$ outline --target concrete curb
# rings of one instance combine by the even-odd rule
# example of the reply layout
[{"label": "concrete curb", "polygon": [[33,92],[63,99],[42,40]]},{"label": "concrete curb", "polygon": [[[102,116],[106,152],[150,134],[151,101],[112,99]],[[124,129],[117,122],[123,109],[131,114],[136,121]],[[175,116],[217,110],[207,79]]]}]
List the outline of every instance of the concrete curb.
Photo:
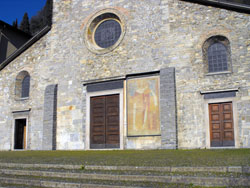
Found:
[{"label": "concrete curb", "polygon": [[250,186],[250,177],[239,178],[221,177],[206,177],[184,176],[159,176],[137,175],[120,175],[102,174],[98,174],[76,173],[55,172],[43,171],[36,171],[14,170],[8,170],[2,169],[0,170],[1,174],[10,175],[34,176],[63,178],[80,179],[106,180],[117,181],[131,181],[136,182],[140,181],[145,182],[171,183],[180,183],[189,184],[191,183],[195,185],[204,186]]},{"label": "concrete curb", "polygon": [[118,170],[139,171],[150,171],[171,172],[220,172],[225,173],[229,172],[242,173],[250,173],[250,167],[246,166],[237,166],[207,167],[145,167],[139,166],[141,167],[125,166],[99,166],[85,165],[87,166],[81,165],[71,165],[51,164],[29,164],[9,163],[0,163],[0,167],[7,167],[12,168],[10,167],[21,168],[50,168],[54,169],[59,168],[57,169],[76,170],[82,169],[91,170]]},{"label": "concrete curb", "polygon": [[[6,178],[0,177],[0,179],[1,183],[12,184],[17,184],[21,185],[21,184],[29,186],[33,186],[48,187],[54,187],[73,188],[124,188],[128,186],[122,186],[106,185],[88,184],[78,183],[74,183],[60,182],[52,181],[34,180],[30,180],[15,178]],[[131,188],[135,188],[137,187],[133,187]]]}]

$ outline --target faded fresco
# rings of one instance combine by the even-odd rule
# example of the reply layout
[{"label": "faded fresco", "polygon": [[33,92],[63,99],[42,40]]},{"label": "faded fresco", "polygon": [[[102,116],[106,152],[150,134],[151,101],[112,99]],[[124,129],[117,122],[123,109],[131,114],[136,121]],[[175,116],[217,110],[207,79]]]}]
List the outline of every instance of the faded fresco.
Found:
[{"label": "faded fresco", "polygon": [[150,77],[138,78],[134,79],[130,79],[127,81],[128,87],[127,86],[128,92],[127,91],[128,110],[127,108],[128,116],[128,136],[153,135],[159,135],[160,133],[159,107],[159,76],[152,76]]}]

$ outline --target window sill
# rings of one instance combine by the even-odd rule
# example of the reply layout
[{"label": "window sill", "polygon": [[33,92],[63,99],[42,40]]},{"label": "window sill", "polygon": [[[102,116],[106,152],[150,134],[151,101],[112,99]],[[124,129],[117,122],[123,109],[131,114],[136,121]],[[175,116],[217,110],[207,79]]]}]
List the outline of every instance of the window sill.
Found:
[{"label": "window sill", "polygon": [[29,100],[29,97],[26,97],[22,98],[15,98],[16,101],[24,101]]},{"label": "window sill", "polygon": [[223,74],[232,74],[232,72],[230,71],[223,71],[221,72],[216,72],[206,73],[205,76],[209,76]]}]

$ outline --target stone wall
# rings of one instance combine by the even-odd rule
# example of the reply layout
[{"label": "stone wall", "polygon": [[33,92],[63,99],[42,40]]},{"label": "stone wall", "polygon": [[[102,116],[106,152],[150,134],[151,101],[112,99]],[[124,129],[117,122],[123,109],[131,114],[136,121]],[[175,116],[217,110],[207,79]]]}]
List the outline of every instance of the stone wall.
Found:
[{"label": "stone wall", "polygon": [[[86,118],[86,92],[82,81],[112,77],[144,72],[157,71],[170,67],[175,67],[177,127],[179,148],[206,148],[206,132],[207,128],[204,105],[206,102],[200,92],[210,90],[224,90],[234,88],[239,88],[236,101],[237,105],[237,115],[239,147],[250,147],[250,120],[249,116],[250,90],[250,35],[249,31],[250,15],[242,13],[175,0],[148,0],[142,1],[118,0],[114,1],[92,0],[54,0],[54,10],[53,25],[51,31],[13,61],[0,72],[0,149],[11,149],[13,125],[13,111],[31,108],[30,114],[29,139],[29,149],[42,149],[44,98],[45,87],[52,84],[58,84],[57,103],[57,149],[85,149],[86,136],[85,132]],[[103,54],[95,54],[87,48],[85,31],[89,21],[98,12],[108,8],[113,9],[124,17],[125,35],[119,46],[110,52]],[[214,35],[222,35],[228,38],[231,48],[232,72],[224,74],[207,75],[203,61],[202,46],[205,40]],[[31,85],[30,96],[28,100],[16,100],[14,96],[15,80],[18,73],[23,70],[28,71],[31,77]],[[133,140],[128,144],[133,147]],[[153,138],[157,143],[160,141]],[[146,141],[152,145],[151,141]]]},{"label": "stone wall", "polygon": [[[49,67],[44,66],[44,64],[48,59],[48,53],[46,45],[48,44],[48,36],[45,36],[17,58],[13,61],[10,64],[0,71],[0,104],[1,108],[0,139],[0,148],[6,150],[13,149],[14,131],[14,124],[15,118],[28,118],[27,143],[27,149],[42,149],[43,116],[43,107],[44,95],[45,87],[52,81],[46,74]],[[30,88],[29,98],[21,99],[15,95],[15,84],[16,78],[19,73],[24,70],[28,72],[31,77],[30,84]],[[27,111],[29,112],[23,115],[22,111]]]}]

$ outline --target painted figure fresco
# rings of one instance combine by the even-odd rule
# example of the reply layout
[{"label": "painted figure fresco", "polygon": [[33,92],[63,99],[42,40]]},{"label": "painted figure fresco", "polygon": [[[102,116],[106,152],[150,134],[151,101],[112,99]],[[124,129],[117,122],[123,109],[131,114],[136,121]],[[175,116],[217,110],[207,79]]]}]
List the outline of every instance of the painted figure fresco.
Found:
[{"label": "painted figure fresco", "polygon": [[143,135],[141,136],[148,135],[160,135],[159,107],[159,76],[150,76],[152,77],[137,78],[128,80],[128,90],[127,94],[128,104],[128,136]]}]

